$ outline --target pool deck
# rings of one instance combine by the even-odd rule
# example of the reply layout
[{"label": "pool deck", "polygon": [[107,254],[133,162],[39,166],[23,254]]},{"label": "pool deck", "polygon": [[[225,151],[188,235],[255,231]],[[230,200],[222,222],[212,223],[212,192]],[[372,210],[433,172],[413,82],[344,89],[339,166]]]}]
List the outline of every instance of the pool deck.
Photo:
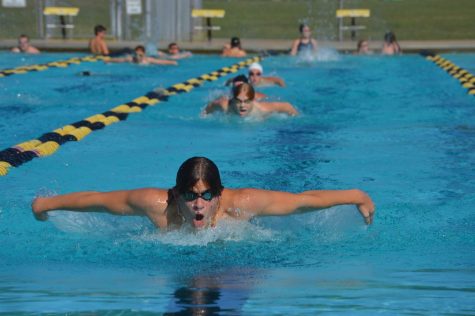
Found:
[{"label": "pool deck", "polygon": [[[433,40],[429,41],[398,41],[404,52],[417,52],[423,50],[431,50],[437,52],[475,52],[475,40]],[[32,44],[43,51],[76,51],[87,52],[88,40],[72,40],[50,39],[48,40],[31,40]],[[242,44],[244,49],[251,53],[266,51],[287,52],[290,48],[292,40],[246,39],[242,39]],[[204,41],[182,42],[178,42],[179,46],[184,50],[188,50],[197,53],[220,53],[224,44],[228,43],[229,39],[221,39],[217,38],[210,42]],[[350,52],[355,50],[356,45],[356,41],[319,41],[319,46],[332,48],[344,52]],[[111,51],[118,50],[125,48],[131,48],[144,43],[137,41],[121,41],[121,42],[109,40],[107,42]],[[7,50],[16,45],[16,40],[12,39],[8,40],[0,40],[0,50]],[[382,46],[382,41],[370,41],[370,49],[377,52]],[[162,42],[158,45],[160,49],[165,49],[168,43]]]}]

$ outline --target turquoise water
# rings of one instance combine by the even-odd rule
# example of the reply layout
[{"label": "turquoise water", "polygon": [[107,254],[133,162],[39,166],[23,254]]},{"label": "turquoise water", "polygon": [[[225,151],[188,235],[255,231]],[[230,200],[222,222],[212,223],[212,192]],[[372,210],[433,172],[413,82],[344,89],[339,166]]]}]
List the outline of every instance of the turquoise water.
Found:
[{"label": "turquoise water", "polygon": [[[313,63],[285,57],[270,57],[262,62],[266,73],[284,77],[287,88],[264,88],[260,90],[273,98],[290,101],[303,114],[296,118],[272,117],[265,121],[243,121],[218,115],[202,119],[199,114],[207,101],[225,92],[224,78],[182,94],[92,134],[80,142],[64,144],[53,156],[30,161],[0,179],[0,313],[17,313],[172,314],[245,315],[272,314],[308,315],[331,312],[354,314],[473,314],[475,310],[475,237],[475,174],[475,101],[458,82],[432,63],[414,54],[397,57],[366,57],[344,56],[331,52]],[[53,213],[48,222],[35,222],[29,207],[33,196],[85,190],[111,190],[153,186],[167,188],[173,185],[177,169],[183,160],[195,155],[206,155],[218,164],[226,187],[256,187],[297,192],[312,189],[362,188],[372,196],[378,209],[373,226],[366,227],[353,206],[341,206],[318,212],[277,218],[260,218],[248,223],[230,223],[194,235],[182,232],[160,233],[146,219],[95,214]],[[0,79],[0,150],[132,100],[157,87],[166,87],[231,64],[235,60],[197,56],[174,68],[88,63]],[[0,68],[71,58],[67,53],[23,57],[3,52],[0,59]],[[475,74],[475,54],[446,54],[446,58]],[[86,69],[93,74],[89,78],[77,75]]]}]

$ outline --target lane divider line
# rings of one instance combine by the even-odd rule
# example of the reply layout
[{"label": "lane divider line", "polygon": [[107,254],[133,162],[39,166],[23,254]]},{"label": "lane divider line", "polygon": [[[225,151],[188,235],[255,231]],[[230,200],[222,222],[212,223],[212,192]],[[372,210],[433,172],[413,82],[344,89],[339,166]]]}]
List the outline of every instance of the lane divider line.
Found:
[{"label": "lane divider line", "polygon": [[468,90],[468,94],[475,95],[475,76],[465,69],[458,66],[449,60],[442,57],[442,56],[429,52],[421,52],[422,55],[426,57],[426,59],[433,62],[445,71],[454,78],[457,79],[462,86],[463,87]]},{"label": "lane divider line", "polygon": [[36,139],[30,140],[13,146],[4,150],[0,151],[0,176],[7,175],[11,167],[18,167],[32,159],[51,155],[58,150],[61,145],[71,141],[79,141],[94,131],[102,129],[109,125],[126,120],[129,114],[140,112],[149,106],[153,106],[162,101],[167,101],[170,96],[189,92],[196,87],[200,86],[206,82],[216,81],[221,77],[237,72],[240,69],[248,66],[254,62],[260,61],[262,57],[257,56],[197,77],[189,79],[181,83],[176,84],[159,92],[152,91],[129,102],[117,106],[105,112],[91,116],[80,121],[72,123],[44,134]]},{"label": "lane divider line", "polygon": [[111,57],[96,55],[98,56],[91,55],[83,57],[74,57],[66,60],[60,61],[55,61],[47,63],[22,66],[16,68],[0,70],[0,78],[9,76],[17,74],[25,74],[29,72],[38,71],[43,71],[49,68],[64,68],[68,67],[73,64],[79,64],[82,62],[96,62],[102,60],[107,60]]}]

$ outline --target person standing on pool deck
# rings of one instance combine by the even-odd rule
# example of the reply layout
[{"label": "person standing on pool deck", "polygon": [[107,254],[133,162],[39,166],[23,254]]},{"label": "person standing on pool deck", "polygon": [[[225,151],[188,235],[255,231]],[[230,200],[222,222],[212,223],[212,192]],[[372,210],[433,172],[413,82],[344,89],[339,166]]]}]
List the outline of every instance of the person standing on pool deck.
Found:
[{"label": "person standing on pool deck", "polygon": [[172,229],[184,226],[200,229],[216,226],[220,221],[228,219],[247,220],[255,216],[281,216],[301,212],[306,212],[344,204],[355,204],[367,224],[372,224],[375,207],[370,197],[361,190],[315,190],[298,193],[293,193],[250,188],[235,189],[223,188],[218,168],[210,159],[203,157],[192,157],[185,161],[178,170],[176,178],[176,185],[170,189],[147,188],[107,192],[79,192],[49,197],[37,197],[32,203],[32,211],[37,220],[47,220],[47,211],[58,210],[65,210],[81,212],[105,212],[117,215],[124,215],[147,216],[156,227],[163,229]]},{"label": "person standing on pool deck", "polygon": [[89,45],[90,52],[97,55],[109,55],[109,50],[107,45],[105,41],[106,30],[108,30],[102,25],[96,25],[94,28],[95,37],[90,40]]},{"label": "person standing on pool deck", "polygon": [[311,31],[308,25],[302,24],[299,27],[300,35],[301,33],[300,38],[296,39],[293,43],[291,49],[290,55],[294,56],[298,54],[305,53],[316,53],[317,49],[317,41],[311,37]]},{"label": "person standing on pool deck", "polygon": [[255,100],[255,92],[253,86],[247,83],[243,83],[233,88],[233,97],[226,103],[211,103],[204,109],[203,114],[206,115],[218,111],[226,113],[239,115],[241,117],[265,117],[273,113],[282,113],[294,116],[298,114],[298,112],[289,102],[259,102]]}]

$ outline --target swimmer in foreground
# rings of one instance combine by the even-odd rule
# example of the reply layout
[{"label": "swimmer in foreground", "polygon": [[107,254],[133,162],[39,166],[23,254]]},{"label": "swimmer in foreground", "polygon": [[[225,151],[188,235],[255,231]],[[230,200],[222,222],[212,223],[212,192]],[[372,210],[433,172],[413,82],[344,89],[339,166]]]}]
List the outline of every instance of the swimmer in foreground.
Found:
[{"label": "swimmer in foreground", "polygon": [[96,25],[94,28],[95,37],[90,40],[89,45],[90,52],[93,54],[100,55],[109,55],[109,50],[107,45],[105,41],[106,31],[107,29],[102,25]]},{"label": "swimmer in foreground", "polygon": [[298,54],[311,52],[309,53],[316,53],[317,49],[317,41],[311,37],[311,31],[309,26],[302,23],[299,27],[300,34],[300,38],[296,39],[293,43],[291,48],[290,55],[294,56]]},{"label": "swimmer in foreground", "polygon": [[79,192],[49,197],[38,197],[32,201],[32,210],[35,218],[42,221],[47,219],[47,211],[64,210],[80,212],[105,212],[117,215],[125,215],[146,216],[157,228],[169,230],[187,226],[196,229],[215,227],[220,221],[228,219],[241,220],[248,220],[255,216],[280,216],[316,210],[344,204],[353,204],[357,206],[367,225],[372,223],[375,207],[370,197],[362,191],[356,189],[348,190],[316,190],[294,193],[248,188],[234,189],[224,188],[221,182],[219,170],[212,161],[204,157],[192,157],[184,162],[177,171],[176,185],[170,189],[148,188],[107,192]]},{"label": "swimmer in foreground", "polygon": [[106,63],[127,63],[125,62],[140,64],[144,65],[147,64],[171,65],[177,65],[176,61],[169,60],[159,59],[152,57],[146,56],[145,47],[141,45],[137,46],[134,50],[135,52],[135,56],[130,56],[119,58],[112,58],[103,61]]},{"label": "swimmer in foreground", "polygon": [[256,63],[252,63],[249,67],[249,74],[248,72],[250,82],[254,87],[261,86],[266,86],[277,85],[285,88],[285,84],[284,80],[278,77],[264,77],[263,74],[263,68],[259,63],[255,62]]},{"label": "swimmer in foreground", "polygon": [[284,102],[256,102],[254,89],[251,84],[243,83],[233,88],[233,97],[227,102],[215,103],[211,103],[204,109],[203,114],[206,115],[218,111],[226,113],[238,115],[241,117],[265,117],[273,113],[282,113],[294,116],[298,114],[298,112],[290,103]]},{"label": "swimmer in foreground", "polygon": [[11,49],[12,52],[16,53],[20,53],[37,54],[41,52],[35,47],[30,44],[28,35],[23,34],[19,36],[18,41],[18,46]]}]

